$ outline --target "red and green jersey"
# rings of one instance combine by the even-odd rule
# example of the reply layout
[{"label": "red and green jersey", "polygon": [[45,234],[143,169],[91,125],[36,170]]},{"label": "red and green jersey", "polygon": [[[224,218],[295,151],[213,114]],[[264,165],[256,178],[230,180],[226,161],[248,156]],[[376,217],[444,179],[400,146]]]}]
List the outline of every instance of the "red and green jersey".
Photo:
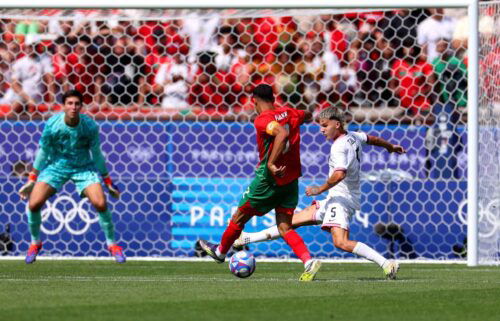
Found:
[{"label": "red and green jersey", "polygon": [[[300,146],[300,125],[303,123],[305,115],[304,111],[294,109],[287,107],[282,107],[272,110],[268,110],[263,112],[255,119],[254,123],[256,130],[257,142],[259,153],[259,163],[257,169],[256,174],[271,178],[280,186],[288,184],[301,177]],[[267,167],[267,162],[273,148],[274,136],[267,134],[266,129],[270,122],[277,122],[288,131],[289,134],[284,151],[279,155],[275,164],[277,167],[286,166],[284,177],[277,177],[271,174]]]}]

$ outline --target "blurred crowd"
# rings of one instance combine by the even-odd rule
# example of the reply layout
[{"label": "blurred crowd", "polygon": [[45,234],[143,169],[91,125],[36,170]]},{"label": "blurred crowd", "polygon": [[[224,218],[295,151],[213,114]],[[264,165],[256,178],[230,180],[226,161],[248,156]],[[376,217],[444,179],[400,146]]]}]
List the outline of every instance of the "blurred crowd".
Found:
[{"label": "blurred crowd", "polygon": [[[49,109],[61,103],[62,92],[71,88],[79,89],[91,110],[111,110],[124,107],[134,110],[152,109],[167,113],[220,114],[237,114],[252,110],[250,95],[252,88],[260,83],[273,84],[280,104],[314,111],[329,105],[344,107],[405,107],[410,115],[428,112],[434,106],[452,104],[449,108],[465,107],[467,100],[467,46],[468,24],[466,11],[457,9],[386,10],[385,11],[312,16],[240,18],[222,18],[216,15],[199,15],[193,13],[176,20],[121,18],[101,20],[87,18],[88,11],[70,19],[59,16],[40,20],[0,19],[0,105],[10,106],[11,113],[20,114],[44,106]],[[492,35],[500,26],[491,13],[480,19],[481,34],[493,39],[484,55],[500,55],[500,47]],[[491,77],[495,83],[500,77]]]}]

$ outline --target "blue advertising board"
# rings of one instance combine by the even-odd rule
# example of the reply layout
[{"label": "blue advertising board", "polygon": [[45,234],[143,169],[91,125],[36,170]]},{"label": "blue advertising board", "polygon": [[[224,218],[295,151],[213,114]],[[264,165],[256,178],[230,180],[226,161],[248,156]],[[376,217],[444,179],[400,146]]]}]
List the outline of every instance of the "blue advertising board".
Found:
[{"label": "blue advertising board", "polygon": [[[113,177],[124,193],[119,200],[109,199],[116,224],[117,235],[128,256],[192,256],[195,241],[200,238],[218,241],[243,192],[251,180],[258,159],[253,125],[249,123],[179,122],[104,122],[100,124],[102,148]],[[452,246],[462,242],[465,235],[465,216],[459,214],[464,208],[466,185],[465,180],[428,180],[426,166],[428,155],[425,145],[426,128],[413,126],[372,126],[359,128],[352,126],[350,130],[362,130],[402,145],[409,151],[404,155],[394,155],[367,145],[362,162],[362,171],[369,173],[391,168],[407,173],[411,179],[385,180],[364,180],[362,184],[362,209],[352,220],[351,235],[387,254],[391,242],[374,231],[375,224],[396,224],[402,231],[415,256],[431,258],[453,258]],[[32,163],[43,126],[42,122],[5,122],[0,123],[0,221],[4,227],[9,223],[15,245],[13,255],[21,255],[26,251],[29,239],[28,227],[24,216],[26,205],[16,193],[25,178],[15,176],[14,165],[19,162]],[[86,200],[78,197],[72,184],[67,184],[60,193],[50,199],[42,214],[45,253],[64,255],[106,255],[104,236],[99,227],[96,214]],[[321,136],[317,125],[307,125],[302,127],[302,151],[303,177],[300,182],[300,209],[311,204],[312,198],[305,196],[305,186],[324,182],[328,171],[327,160],[330,144]],[[348,256],[335,250],[328,234],[313,226],[298,229],[314,255],[323,257]],[[255,254],[272,257],[287,256],[291,253],[281,240],[251,246]],[[246,231],[255,231],[274,225],[274,219],[271,213],[266,216],[251,220],[246,227]],[[396,256],[403,253],[397,248],[391,250]],[[395,246],[401,246],[400,239]]]}]

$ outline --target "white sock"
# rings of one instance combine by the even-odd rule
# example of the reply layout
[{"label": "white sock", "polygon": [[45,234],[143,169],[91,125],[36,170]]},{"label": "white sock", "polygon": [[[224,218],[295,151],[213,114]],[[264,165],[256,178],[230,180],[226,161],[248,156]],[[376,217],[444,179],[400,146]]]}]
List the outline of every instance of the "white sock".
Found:
[{"label": "white sock", "polygon": [[261,231],[252,233],[247,233],[243,232],[241,237],[240,238],[244,241],[245,245],[247,244],[266,241],[270,240],[274,240],[280,238],[280,234],[276,225]]},{"label": "white sock", "polygon": [[225,258],[226,256],[226,254],[222,254],[220,251],[220,247],[218,245],[215,252],[215,254],[220,258]]},{"label": "white sock", "polygon": [[357,243],[353,250],[353,253],[357,255],[367,259],[377,264],[381,267],[383,267],[384,263],[388,260],[387,259],[383,257],[383,256],[373,249],[365,244],[361,242],[357,242]]}]

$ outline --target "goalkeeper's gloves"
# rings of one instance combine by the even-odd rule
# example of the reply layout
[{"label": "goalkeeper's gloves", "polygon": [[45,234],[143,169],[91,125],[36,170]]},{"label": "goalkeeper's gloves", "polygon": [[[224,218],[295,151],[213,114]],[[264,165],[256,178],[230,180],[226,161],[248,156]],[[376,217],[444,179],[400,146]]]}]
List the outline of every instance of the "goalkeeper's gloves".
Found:
[{"label": "goalkeeper's gloves", "polygon": [[23,200],[28,198],[35,185],[37,179],[37,175],[34,173],[30,173],[28,178],[28,182],[22,186],[19,192],[20,195]]},{"label": "goalkeeper's gloves", "polygon": [[103,179],[104,183],[108,190],[111,196],[115,198],[119,198],[120,194],[120,192],[118,188],[114,185],[109,175],[110,174],[105,174],[104,176],[103,174]]}]

